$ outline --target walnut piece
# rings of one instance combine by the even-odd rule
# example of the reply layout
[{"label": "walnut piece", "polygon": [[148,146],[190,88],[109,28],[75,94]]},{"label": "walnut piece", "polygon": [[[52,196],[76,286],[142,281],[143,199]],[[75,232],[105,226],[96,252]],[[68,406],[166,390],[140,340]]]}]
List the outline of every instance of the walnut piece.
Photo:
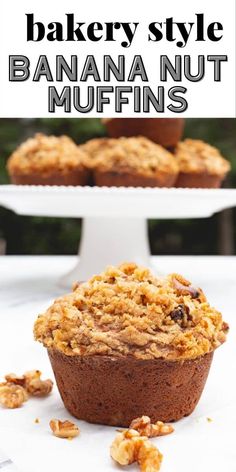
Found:
[{"label": "walnut piece", "polygon": [[143,416],[135,419],[131,422],[130,427],[132,429],[138,431],[141,436],[145,436],[149,438],[161,436],[166,435],[171,433],[175,430],[174,429],[172,425],[166,424],[160,421],[158,421],[154,424],[152,424],[150,418],[147,416]]},{"label": "walnut piece", "polygon": [[11,384],[19,385],[25,388],[28,393],[33,396],[42,397],[48,395],[52,391],[53,383],[50,379],[45,380],[41,380],[41,372],[38,370],[32,370],[27,372],[22,376],[18,376],[15,374],[10,373],[5,376],[6,381]]},{"label": "walnut piece", "polygon": [[20,376],[14,373],[10,373],[6,375],[5,374],[5,378],[6,382],[18,385],[25,386],[25,379],[24,375]]},{"label": "walnut piece", "polygon": [[40,379],[34,379],[28,384],[27,389],[27,391],[33,396],[43,397],[49,395],[52,390],[53,386],[53,382],[49,379],[43,381]]},{"label": "walnut piece", "polygon": [[140,471],[143,472],[155,472],[159,471],[163,457],[163,456],[157,448],[149,441],[144,441],[139,450],[138,457],[138,462],[140,466]]},{"label": "walnut piece", "polygon": [[25,373],[25,377],[26,387],[27,391],[33,396],[44,397],[42,396],[47,396],[52,390],[53,386],[53,382],[49,379],[45,380],[41,380],[41,372],[37,370],[33,371],[30,371]]},{"label": "walnut piece", "polygon": [[181,276],[178,274],[174,274],[172,280],[173,280],[173,284],[177,292],[178,293],[182,295],[187,295],[191,296],[191,298],[195,299],[199,297],[201,294],[201,290],[194,287],[187,281]]},{"label": "walnut piece", "polygon": [[11,409],[17,408],[21,406],[28,398],[27,392],[26,392],[25,388],[20,385],[17,385],[13,383],[9,383],[5,382],[0,384],[0,403],[5,407]]},{"label": "walnut piece", "polygon": [[119,432],[115,438],[111,446],[110,451],[111,456],[115,461],[121,465],[129,465],[137,460],[137,452],[140,446],[141,442],[146,441],[147,438],[140,439],[140,436],[138,432],[130,429],[130,430]]},{"label": "walnut piece", "polygon": [[67,420],[65,421],[61,421],[57,419],[52,419],[49,424],[52,431],[55,436],[61,438],[71,439],[79,435],[80,431],[78,427],[73,423]]},{"label": "walnut piece", "polygon": [[118,463],[123,466],[131,464],[134,462],[139,462],[141,472],[155,472],[159,471],[161,464],[162,459],[162,455],[156,447],[150,442],[146,436],[141,436],[137,431],[133,429],[129,429],[129,430],[118,433],[111,446],[110,450],[111,458]]}]

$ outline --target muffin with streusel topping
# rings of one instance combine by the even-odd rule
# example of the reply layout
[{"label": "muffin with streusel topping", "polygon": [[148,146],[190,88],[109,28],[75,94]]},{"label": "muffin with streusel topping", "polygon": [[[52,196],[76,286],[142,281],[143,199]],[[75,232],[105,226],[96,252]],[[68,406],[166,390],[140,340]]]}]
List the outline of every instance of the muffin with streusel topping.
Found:
[{"label": "muffin with streusel topping", "polygon": [[219,188],[230,169],[230,164],[220,153],[216,148],[200,140],[186,139],[185,141],[178,143],[175,153],[176,159],[179,166],[179,174],[175,185],[178,187],[201,188]]},{"label": "muffin with streusel topping", "polygon": [[197,404],[205,384],[215,349],[225,341],[228,328],[220,313],[209,305],[201,289],[193,287],[189,281],[177,274],[172,274],[165,278],[156,278],[149,270],[129,262],[118,267],[109,267],[102,273],[93,277],[86,283],[79,284],[73,292],[56,300],[52,306],[36,320],[34,328],[35,338],[47,348],[62,399],[67,409],[76,417],[91,422],[111,425],[128,426],[133,418],[145,415],[151,417],[152,422],[177,420],[191,413]]},{"label": "muffin with streusel topping", "polygon": [[178,174],[178,166],[173,155],[161,146],[156,144],[144,137],[140,136],[127,138],[123,137],[116,139],[111,139],[107,138],[90,140],[86,144],[81,146],[87,155],[86,164],[93,171],[95,184],[99,186],[114,186],[118,187],[122,186],[145,187],[169,187],[173,186]]},{"label": "muffin with streusel topping", "polygon": [[28,139],[17,148],[10,157],[7,164],[8,173],[9,173],[12,184],[33,185],[85,185],[89,182],[90,173],[84,164],[84,153],[68,136],[48,136],[38,133],[33,137]]}]

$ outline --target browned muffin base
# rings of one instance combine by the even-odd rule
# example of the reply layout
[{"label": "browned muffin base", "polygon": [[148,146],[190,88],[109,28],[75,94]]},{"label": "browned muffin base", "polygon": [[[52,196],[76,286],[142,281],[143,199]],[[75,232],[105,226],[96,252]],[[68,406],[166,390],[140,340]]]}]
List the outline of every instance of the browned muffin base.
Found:
[{"label": "browned muffin base", "polygon": [[224,178],[224,176],[222,177],[218,175],[216,175],[205,173],[188,173],[180,172],[178,176],[177,180],[175,184],[175,187],[182,188],[219,188],[221,185]]},{"label": "browned muffin base", "polygon": [[142,135],[159,144],[167,148],[176,146],[177,142],[180,141],[183,133],[184,125],[184,119],[180,118],[114,118],[106,122],[107,131],[109,136],[116,138],[122,136],[126,136],[126,137]]},{"label": "browned muffin base", "polygon": [[207,378],[213,356],[213,352],[193,360],[189,360],[172,362],[161,359],[147,360],[142,360],[129,357],[123,358],[118,358],[106,356],[67,356],[57,350],[48,350],[49,356],[55,376],[58,388],[65,406],[70,413],[79,419],[85,420],[89,422],[117,426],[128,427],[132,420],[143,415],[149,416],[153,422],[160,421],[175,421],[190,414],[198,403]]},{"label": "browned muffin base", "polygon": [[16,173],[10,175],[10,179],[12,184],[23,185],[52,185],[63,186],[61,185],[69,186],[67,185],[76,186],[83,186],[89,184],[90,178],[90,172],[86,169],[74,169],[67,172],[54,171],[47,174],[42,174],[38,172],[34,172],[26,174]]},{"label": "browned muffin base", "polygon": [[102,172],[98,170],[94,172],[94,177],[95,185],[100,186],[105,186],[110,187],[114,186],[119,187],[171,187],[175,185],[176,175],[160,172],[158,176],[152,177],[125,172],[121,173],[113,171],[114,172]]}]

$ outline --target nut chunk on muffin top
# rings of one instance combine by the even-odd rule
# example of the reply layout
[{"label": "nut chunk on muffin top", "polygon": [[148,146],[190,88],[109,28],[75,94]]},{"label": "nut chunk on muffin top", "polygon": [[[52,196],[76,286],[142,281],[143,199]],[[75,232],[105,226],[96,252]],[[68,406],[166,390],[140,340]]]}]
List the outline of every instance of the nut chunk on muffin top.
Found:
[{"label": "nut chunk on muffin top", "polygon": [[178,167],[175,157],[169,152],[161,146],[140,135],[139,137],[123,137],[116,139],[110,139],[106,138],[100,139],[93,139],[80,147],[85,151],[87,156],[86,161],[87,167],[93,169],[95,181],[96,185],[119,186],[134,186],[169,187],[174,185],[178,172]]},{"label": "nut chunk on muffin top", "polygon": [[85,184],[88,177],[88,171],[85,167],[84,162],[85,154],[68,136],[48,136],[38,133],[33,137],[28,139],[19,146],[13,153],[8,160],[7,167],[12,183],[21,184],[36,184],[63,185],[61,184],[76,185]]},{"label": "nut chunk on muffin top", "polygon": [[225,341],[228,328],[220,313],[209,305],[201,289],[194,288],[189,281],[177,274],[172,274],[164,278],[155,277],[149,270],[132,263],[126,263],[116,267],[109,267],[102,273],[93,277],[86,283],[81,284],[71,293],[56,300],[50,308],[36,320],[34,330],[35,338],[49,348],[58,350],[69,356],[79,355],[84,356],[98,355],[121,356],[130,356],[142,359],[152,359],[161,358],[170,360],[191,359],[212,351]]}]

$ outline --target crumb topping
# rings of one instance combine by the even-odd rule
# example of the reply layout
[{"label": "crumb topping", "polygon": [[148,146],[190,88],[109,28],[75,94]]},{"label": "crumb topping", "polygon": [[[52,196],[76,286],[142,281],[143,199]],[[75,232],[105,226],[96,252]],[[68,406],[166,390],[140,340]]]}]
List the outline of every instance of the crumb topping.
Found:
[{"label": "crumb topping", "polygon": [[87,153],[86,164],[89,168],[98,169],[103,172],[109,171],[116,172],[128,172],[132,171],[151,176],[155,176],[156,173],[163,172],[170,172],[177,175],[178,171],[178,167],[176,160],[172,154],[159,145],[154,143],[145,137],[139,136],[141,137],[123,137],[116,139],[108,138],[92,139],[80,147]]},{"label": "crumb topping", "polygon": [[38,133],[33,137],[28,139],[17,148],[9,158],[7,165],[9,173],[18,173],[18,172],[26,174],[33,172],[38,172],[46,174],[52,171],[57,171],[65,173],[76,168],[77,169],[83,168],[84,166],[83,162],[85,157],[83,152],[69,137],[65,136],[55,137],[57,136],[48,136]]},{"label": "crumb topping", "polygon": [[230,169],[230,164],[220,153],[216,148],[200,140],[187,139],[177,144],[175,155],[181,172],[208,172],[215,175],[219,175],[226,174]]},{"label": "crumb topping", "polygon": [[228,325],[222,321],[222,315],[208,304],[202,290],[193,288],[189,281],[177,274],[172,274],[165,278],[157,278],[147,269],[131,263],[127,263],[116,267],[110,266],[102,273],[93,277],[86,283],[80,284],[74,292],[56,300],[50,308],[36,320],[34,328],[35,338],[49,348],[55,348],[69,356],[78,355],[84,356],[97,355],[131,356],[142,359],[164,358],[169,360],[192,359],[209,352],[216,348],[225,341]]}]

